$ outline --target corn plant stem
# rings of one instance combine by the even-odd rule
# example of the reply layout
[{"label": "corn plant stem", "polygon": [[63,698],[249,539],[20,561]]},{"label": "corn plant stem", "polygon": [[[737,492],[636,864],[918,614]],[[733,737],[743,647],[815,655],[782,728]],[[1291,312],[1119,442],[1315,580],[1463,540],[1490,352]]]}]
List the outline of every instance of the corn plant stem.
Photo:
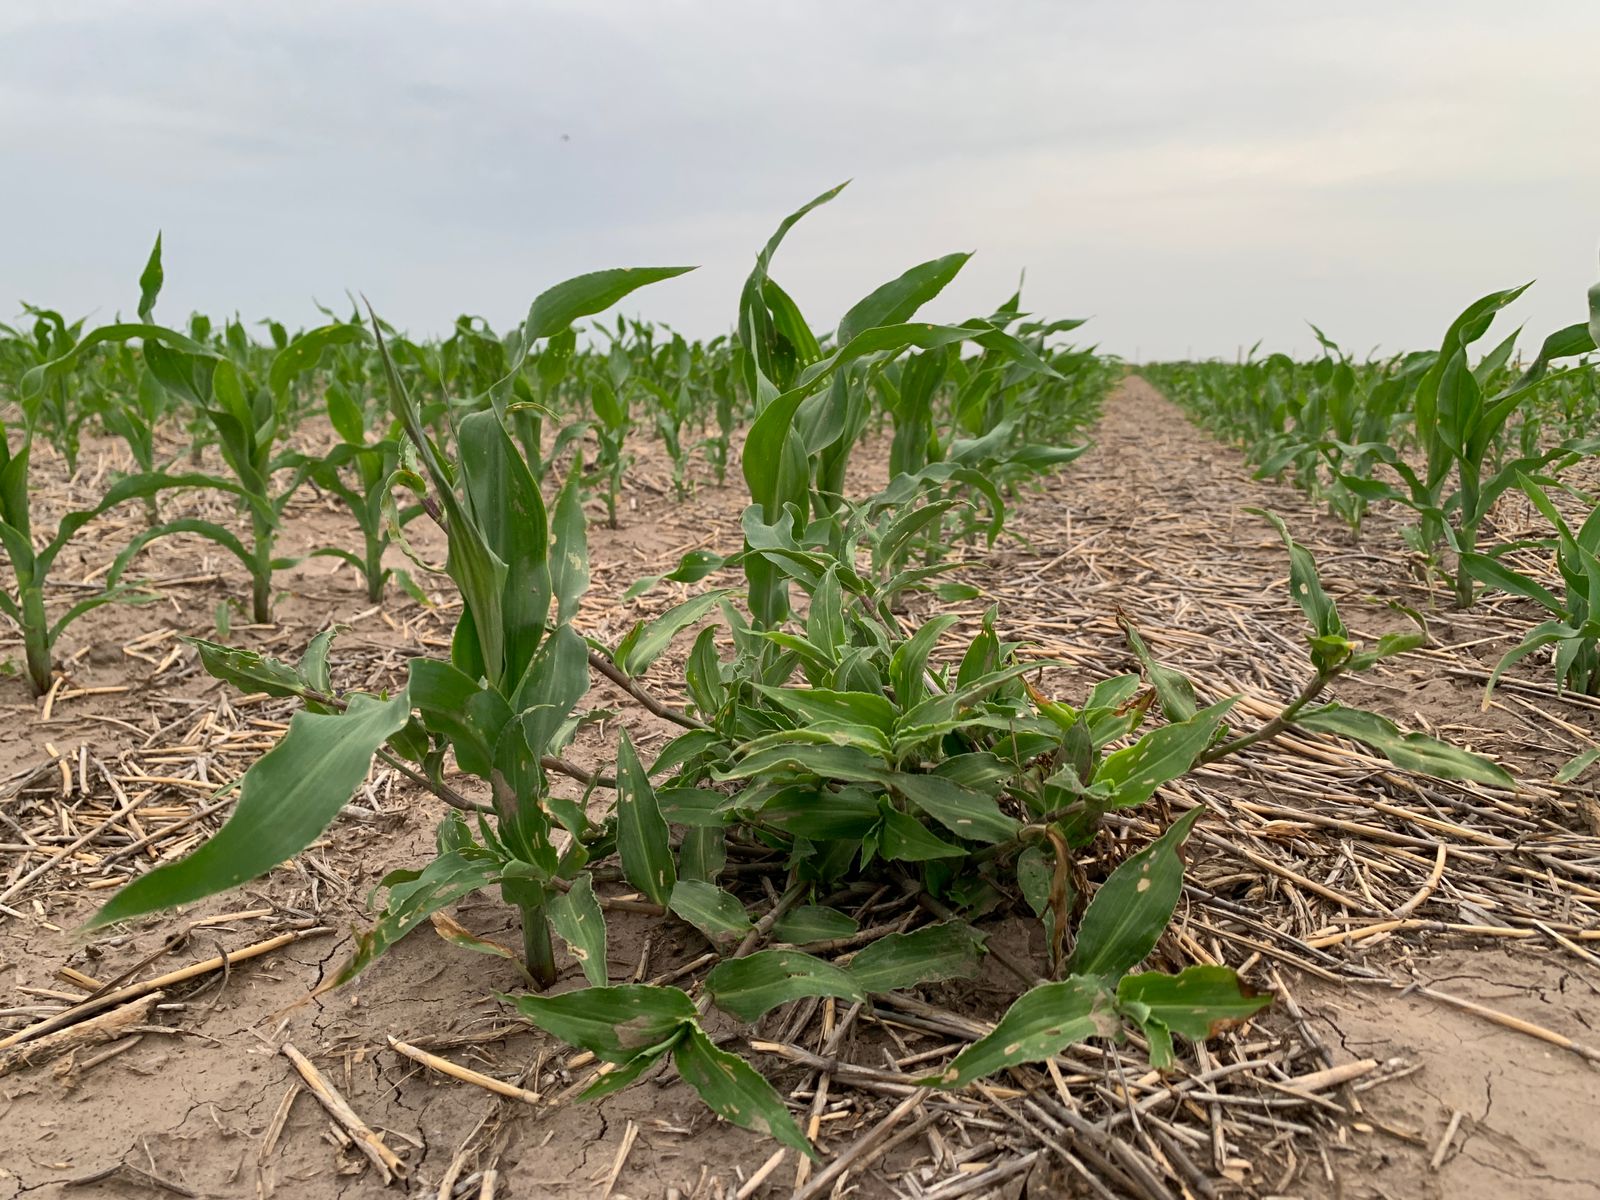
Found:
[{"label": "corn plant stem", "polygon": [[1196,765],[1207,765],[1258,743],[1269,740],[1293,726],[1295,716],[1322,693],[1339,672],[1335,671],[1315,676],[1295,699],[1275,717],[1251,733],[1218,745],[1200,754],[1196,760]]},{"label": "corn plant stem", "polygon": [[540,904],[519,906],[521,912],[525,965],[536,984],[541,990],[556,982],[557,972],[546,905]]},{"label": "corn plant stem", "polygon": [[655,699],[636,682],[623,673],[610,659],[591,650],[588,655],[590,665],[637,700],[655,715],[690,730],[702,730],[708,728],[704,723]]},{"label": "corn plant stem", "polygon": [[52,664],[48,621],[41,587],[35,583],[21,590],[24,642],[26,666],[31,687],[35,696],[42,696],[50,689]]},{"label": "corn plant stem", "polygon": [[270,612],[272,570],[273,526],[260,512],[252,512],[253,538],[253,561],[251,565],[253,621],[258,624],[269,624],[271,619]]},{"label": "corn plant stem", "polygon": [[467,812],[478,813],[491,813],[495,810],[489,805],[474,801],[444,783],[431,780],[421,773],[416,771],[390,752],[380,748],[377,752],[376,757],[414,783],[424,788],[451,807]]}]

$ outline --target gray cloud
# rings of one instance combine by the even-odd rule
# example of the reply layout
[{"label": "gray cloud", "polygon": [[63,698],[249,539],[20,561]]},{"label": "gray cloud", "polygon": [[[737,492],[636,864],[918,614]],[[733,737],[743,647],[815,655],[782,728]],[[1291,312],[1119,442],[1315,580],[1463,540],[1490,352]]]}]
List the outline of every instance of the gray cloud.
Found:
[{"label": "gray cloud", "polygon": [[662,0],[603,3],[283,2],[221,5],[192,0],[98,3],[13,0],[0,12],[0,217],[10,235],[0,272],[0,306],[26,298],[77,312],[131,310],[137,273],[156,227],[166,230],[169,319],[191,308],[313,321],[312,301],[363,289],[397,322],[439,331],[461,310],[512,321],[541,287],[580,270],[635,263],[698,262],[703,270],[640,295],[640,309],[695,334],[726,330],[751,256],[783,213],[844,177],[856,183],[795,230],[775,270],[818,327],[905,265],[958,248],[979,252],[932,315],[957,318],[991,308],[1027,269],[1026,305],[1053,315],[1095,315],[1085,333],[1125,355],[1227,354],[1254,341],[1304,351],[1308,318],[1355,348],[1427,345],[1476,294],[1540,276],[1521,313],[1536,334],[1577,319],[1596,265],[1600,170],[1591,123],[1600,93],[1591,61],[1600,7],[1531,0],[1508,13],[1490,3],[1345,5],[1333,11],[1244,0],[1123,4],[1022,0],[983,6],[908,0],[780,6]]}]

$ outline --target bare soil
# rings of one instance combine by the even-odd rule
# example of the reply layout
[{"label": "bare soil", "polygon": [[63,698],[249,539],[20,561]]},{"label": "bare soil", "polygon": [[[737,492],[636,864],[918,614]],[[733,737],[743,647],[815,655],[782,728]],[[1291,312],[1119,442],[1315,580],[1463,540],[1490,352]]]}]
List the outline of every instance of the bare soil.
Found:
[{"label": "bare soil", "polygon": [[[1270,505],[1317,554],[1349,626],[1366,637],[1404,624],[1385,599],[1426,611],[1434,641],[1337,694],[1502,760],[1531,785],[1515,796],[1424,784],[1327,738],[1297,737],[1180,782],[1122,832],[1132,844],[1191,802],[1212,807],[1191,847],[1191,891],[1161,962],[1226,961],[1281,998],[1265,1018],[1185,1056],[1168,1080],[1146,1072],[1137,1047],[1086,1056],[1066,1091],[1102,1116],[1132,1096],[1157,1099],[1117,1134],[1177,1175],[1111,1194],[1383,1197],[1600,1196],[1591,1139],[1600,1086],[1592,1053],[1600,1010],[1600,848],[1592,789],[1552,789],[1551,773],[1596,738],[1596,706],[1551,694],[1541,663],[1528,662],[1485,712],[1481,677],[1532,620],[1521,602],[1498,599],[1458,615],[1419,577],[1389,512],[1374,513],[1358,540],[1290,488],[1252,481],[1238,453],[1208,440],[1140,379],[1111,398],[1089,454],[1014,502],[1013,540],[963,550],[983,599],[956,606],[967,632],[997,602],[1002,632],[1062,661],[1046,686],[1078,700],[1097,679],[1136,668],[1115,619],[1124,609],[1162,659],[1189,672],[1209,699],[1237,692],[1269,712],[1292,697],[1306,676],[1300,616],[1288,599],[1283,547],[1248,505]],[[280,1045],[298,1046],[405,1163],[409,1193],[432,1196],[454,1163],[462,1195],[478,1195],[491,1168],[504,1196],[732,1196],[772,1153],[771,1144],[715,1121],[668,1071],[595,1104],[561,1096],[587,1075],[570,1051],[529,1030],[496,996],[522,986],[511,965],[416,931],[348,990],[309,998],[367,916],[366,894],[389,869],[426,862],[442,806],[381,770],[313,850],[240,892],[86,942],[72,933],[132,868],[181,854],[228,812],[217,790],[271,743],[290,711],[279,702],[230,696],[167,631],[213,636],[217,604],[246,590],[236,564],[201,543],[171,538],[141,560],[159,601],[97,610],[70,629],[60,650],[68,678],[44,713],[14,676],[0,688],[0,1037],[156,956],[140,978],[291,932],[301,939],[168,991],[146,1025],[115,1042],[0,1075],[0,1196],[373,1197],[392,1193],[300,1084]],[[848,1177],[857,1195],[1089,1195],[1056,1146],[1082,1159],[1095,1148],[1026,1107],[1030,1074],[1010,1102],[976,1094]],[[633,621],[689,594],[669,583],[625,604],[623,590],[695,548],[735,546],[743,491],[699,480],[692,500],[679,502],[657,453],[641,449],[616,532],[593,525],[594,586],[581,618],[586,634],[614,643]],[[373,607],[349,569],[311,557],[282,576],[273,627],[232,626],[233,640],[290,657],[331,621],[349,626],[334,645],[337,679],[348,687],[394,682],[410,656],[443,648],[454,614],[392,594]],[[612,978],[657,979],[705,957],[700,935],[675,923],[610,912]],[[896,1101],[842,1069],[831,1083],[818,1140],[825,1163],[879,1123]],[[943,1044],[908,1012],[904,1023],[863,1016],[839,1058],[880,1069]],[[621,715],[582,734],[572,759],[606,768],[620,722],[647,751],[668,731],[603,684],[591,699]],[[74,479],[41,454],[35,488],[57,512],[82,505],[119,461],[114,444],[95,444]],[[388,1035],[544,1094],[538,1106],[509,1101],[424,1068],[388,1049]],[[1019,988],[993,964],[980,979],[923,993],[947,1015],[992,1021]],[[349,540],[337,504],[307,491],[292,507],[281,553]],[[103,518],[62,558],[60,581],[92,578],[143,518]],[[515,942],[509,911],[487,894],[459,904],[454,917],[482,938]],[[989,920],[990,943],[1027,967],[1044,963],[1036,927]],[[769,1016],[761,1036],[816,1045],[831,1008]],[[1382,1065],[1338,1087],[1299,1095],[1294,1077],[1367,1058]],[[1205,1100],[1163,1090],[1220,1065],[1279,1062],[1233,1075]],[[757,1057],[778,1086],[813,1104],[819,1073]],[[789,1195],[797,1175],[790,1155],[753,1194]],[[869,445],[856,454],[863,488],[884,458]],[[237,520],[219,500],[182,501],[217,520]],[[679,661],[669,656],[652,681],[670,695]],[[1580,1044],[1565,1048],[1482,1010]],[[1411,924],[1371,934],[1402,908]],[[1428,887],[1441,844],[1447,867]]]}]

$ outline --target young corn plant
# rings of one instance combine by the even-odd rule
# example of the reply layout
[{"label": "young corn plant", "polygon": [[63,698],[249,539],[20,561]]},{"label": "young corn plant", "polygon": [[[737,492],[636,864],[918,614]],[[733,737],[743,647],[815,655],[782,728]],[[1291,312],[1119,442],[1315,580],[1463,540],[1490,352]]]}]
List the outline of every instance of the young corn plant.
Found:
[{"label": "young corn plant", "polygon": [[[282,445],[293,429],[293,413],[300,403],[297,382],[318,365],[325,351],[364,340],[362,328],[338,323],[303,333],[268,353],[250,343],[237,321],[228,324],[225,353],[167,328],[145,322],[100,327],[81,339],[70,350],[28,374],[24,390],[39,394],[59,386],[98,344],[140,341],[146,368],[161,387],[179,403],[202,415],[213,431],[232,478],[205,476],[205,485],[231,492],[245,499],[251,530],[247,541],[214,521],[185,517],[155,526],[136,536],[109,577],[113,581],[144,546],[171,533],[189,533],[216,543],[239,560],[251,577],[252,619],[260,624],[271,620],[272,576],[295,560],[277,558],[273,547],[283,510],[311,469],[313,460]],[[158,243],[145,276],[147,292],[140,312],[149,313],[161,284]],[[287,483],[277,480],[281,472],[289,472]],[[247,364],[259,364],[260,377]]]},{"label": "young corn plant", "polygon": [[1510,417],[1535,398],[1552,360],[1592,352],[1600,325],[1600,299],[1592,290],[1590,321],[1567,327],[1546,338],[1532,364],[1505,387],[1489,388],[1513,352],[1515,333],[1473,367],[1467,352],[1488,330],[1496,315],[1525,291],[1527,285],[1487,295],[1462,312],[1448,330],[1438,353],[1417,384],[1413,424],[1426,461],[1419,472],[1391,445],[1376,443],[1341,448],[1342,453],[1368,457],[1389,467],[1405,486],[1343,474],[1340,482],[1365,499],[1391,499],[1411,508],[1420,518],[1413,541],[1431,564],[1441,564],[1446,546],[1454,554],[1456,568],[1440,567],[1451,583],[1457,608],[1469,608],[1475,597],[1475,574],[1460,564],[1479,552],[1480,530],[1495,502],[1524,474],[1545,469],[1555,472],[1600,450],[1600,438],[1589,436],[1506,461],[1495,450]]},{"label": "young corn plant", "polygon": [[[187,902],[263,873],[309,844],[330,824],[378,753],[477,821],[476,832],[456,815],[439,829],[440,856],[423,871],[390,875],[388,906],[337,979],[350,979],[420,920],[469,891],[496,885],[522,915],[525,963],[533,979],[549,983],[555,970],[549,925],[589,911],[560,887],[581,869],[593,830],[582,807],[550,795],[545,768],[570,732],[572,711],[588,688],[587,647],[571,625],[589,576],[577,474],[570,475],[550,515],[525,458],[492,406],[465,415],[454,429],[454,464],[427,431],[387,351],[376,319],[373,326],[394,409],[419,465],[394,481],[422,495],[447,534],[446,572],[464,601],[448,659],[415,658],[404,689],[391,696],[334,693],[328,663],[329,634],[321,635],[298,666],[214,644],[195,642],[209,671],[244,688],[300,697],[306,704],[280,743],[247,771],[234,815],[215,838],[189,857],[131,883],[94,918],[97,925]],[[520,332],[514,357],[643,285],[681,273],[684,267],[599,272],[562,283],[536,299]],[[488,785],[489,803],[468,799],[443,781],[447,755],[462,772]],[[556,828],[566,828],[575,840],[563,856],[554,846]]]},{"label": "young corn plant", "polygon": [[622,342],[620,329],[607,354],[592,363],[588,384],[589,405],[595,418],[591,427],[596,437],[597,449],[595,459],[588,476],[591,487],[601,488],[607,512],[607,528],[618,528],[618,509],[625,472],[633,460],[626,448],[626,439],[633,426],[630,381],[634,365]]},{"label": "young corn plant", "polygon": [[13,577],[9,589],[0,592],[0,611],[18,625],[23,639],[26,677],[35,696],[48,692],[53,678],[53,649],[66,628],[82,616],[106,604],[152,597],[120,582],[133,550],[125,549],[114,562],[102,587],[79,597],[62,612],[55,612],[46,595],[50,574],[61,552],[78,532],[93,519],[129,501],[149,499],[165,489],[222,487],[239,495],[239,490],[206,476],[150,472],[131,475],[115,481],[91,508],[65,513],[41,546],[36,541],[30,483],[31,431],[25,424],[16,435],[0,420],[0,542]]},{"label": "young corn plant", "polygon": [[1462,554],[1462,568],[1483,584],[1535,602],[1550,613],[1550,618],[1534,627],[1494,668],[1485,690],[1485,706],[1503,672],[1520,659],[1547,647],[1554,647],[1554,668],[1558,687],[1589,695],[1600,695],[1600,556],[1600,507],[1594,507],[1575,534],[1540,483],[1519,476],[1518,485],[1555,529],[1554,551],[1564,590],[1559,597],[1535,580],[1508,567],[1499,557],[1474,553]]},{"label": "young corn plant", "polygon": [[413,598],[422,595],[408,571],[386,566],[384,560],[395,531],[425,511],[419,503],[400,510],[391,503],[390,481],[401,466],[403,432],[396,421],[381,422],[392,429],[369,429],[366,410],[339,382],[330,381],[325,388],[328,419],[341,441],[328,454],[310,464],[310,477],[317,486],[339,497],[354,518],[363,542],[359,553],[336,546],[314,549],[311,556],[333,557],[352,566],[362,580],[370,603],[382,601],[388,581],[394,577]]}]

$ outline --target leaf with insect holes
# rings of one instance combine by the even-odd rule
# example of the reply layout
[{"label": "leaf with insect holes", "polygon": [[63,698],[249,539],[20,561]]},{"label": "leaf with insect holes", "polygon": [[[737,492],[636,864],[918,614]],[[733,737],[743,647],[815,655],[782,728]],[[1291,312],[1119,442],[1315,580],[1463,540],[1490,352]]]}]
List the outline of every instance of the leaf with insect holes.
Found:
[{"label": "leaf with insect holes", "polygon": [[1516,788],[1515,777],[1489,759],[1419,733],[1405,733],[1392,722],[1377,714],[1332,703],[1300,712],[1295,718],[1295,725],[1305,729],[1347,737],[1370,747],[1401,768],[1442,779],[1461,780],[1509,788]]},{"label": "leaf with insect holes", "polygon": [[918,1081],[922,1086],[957,1088],[1011,1066],[1046,1060],[1073,1044],[1094,1037],[1116,1037],[1120,1027],[1111,994],[1102,980],[1075,976],[1063,981],[1036,986],[1015,1001],[990,1033],[961,1052],[943,1072]]},{"label": "leaf with insect holes", "polygon": [[579,874],[568,892],[551,898],[548,906],[549,920],[558,935],[564,940],[580,965],[586,979],[593,987],[605,987],[608,983],[607,952],[607,932],[603,913],[595,896],[590,876],[586,872]]},{"label": "leaf with insect holes", "polygon": [[1117,979],[1148,956],[1169,924],[1182,888],[1183,863],[1179,850],[1205,809],[1198,805],[1176,820],[1154,843],[1128,858],[1112,872],[1096,891],[1080,923],[1077,945],[1068,969],[1072,975]]},{"label": "leaf with insect holes", "polygon": [[508,998],[526,1019],[557,1038],[586,1050],[605,1062],[623,1064],[675,1038],[685,1026],[694,1024],[698,1013],[689,997],[677,988],[645,985],[593,986],[554,995],[523,995]]},{"label": "leaf with insect holes", "polygon": [[982,935],[965,923],[953,921],[928,926],[907,934],[888,934],[870,943],[854,955],[848,967],[849,974],[864,991],[878,994],[892,992],[924,983],[971,977],[977,974],[981,959]]},{"label": "leaf with insect holes", "polygon": [[674,913],[698,929],[720,953],[728,953],[753,929],[743,907],[736,898],[710,883],[698,880],[680,878],[673,887],[668,907]]},{"label": "leaf with insect holes", "polygon": [[1197,964],[1175,975],[1152,972],[1123,976],[1117,987],[1118,1009],[1141,1027],[1150,1042],[1152,1066],[1164,1070],[1172,1064],[1172,1033],[1177,1033],[1195,1042],[1203,1041],[1251,1017],[1274,1001],[1272,993],[1259,993],[1244,983],[1230,967]]},{"label": "leaf with insect holes", "polygon": [[616,792],[617,844],[624,874],[628,881],[656,903],[665,906],[670,900],[676,877],[667,824],[661,815],[653,786],[638,757],[628,732],[621,732],[617,756],[617,788]]},{"label": "leaf with insect holes", "polygon": [[865,992],[847,971],[829,962],[797,950],[771,949],[720,963],[706,976],[706,990],[717,1006],[743,1021],[752,1022],[774,1007],[807,996],[829,996],[857,1001],[866,999]]},{"label": "leaf with insect holes", "polygon": [[247,693],[259,692],[278,697],[297,695],[309,685],[297,669],[280,660],[262,655],[254,651],[223,645],[198,638],[179,635],[179,639],[195,648],[207,673]]},{"label": "leaf with insect holes", "polygon": [[732,1124],[771,1136],[781,1143],[814,1158],[815,1153],[775,1089],[742,1058],[717,1048],[697,1025],[690,1025],[674,1047],[673,1058],[680,1075],[712,1110]]},{"label": "leaf with insect holes", "polygon": [[374,753],[405,725],[410,715],[410,698],[403,692],[385,701],[363,694],[352,695],[347,712],[335,714],[295,713],[283,738],[248,769],[240,782],[240,797],[230,818],[217,833],[187,857],[157,867],[123,887],[88,922],[89,929],[201,899],[259,877],[309,846],[331,823],[367,775]]},{"label": "leaf with insect holes", "polygon": [[1313,631],[1313,660],[1320,671],[1330,668],[1345,656],[1336,653],[1339,643],[1347,645],[1345,628],[1334,603],[1323,588],[1314,557],[1291,536],[1282,518],[1266,509],[1247,507],[1245,511],[1262,516],[1274,526],[1289,553],[1290,561],[1290,593],[1311,624]]}]

